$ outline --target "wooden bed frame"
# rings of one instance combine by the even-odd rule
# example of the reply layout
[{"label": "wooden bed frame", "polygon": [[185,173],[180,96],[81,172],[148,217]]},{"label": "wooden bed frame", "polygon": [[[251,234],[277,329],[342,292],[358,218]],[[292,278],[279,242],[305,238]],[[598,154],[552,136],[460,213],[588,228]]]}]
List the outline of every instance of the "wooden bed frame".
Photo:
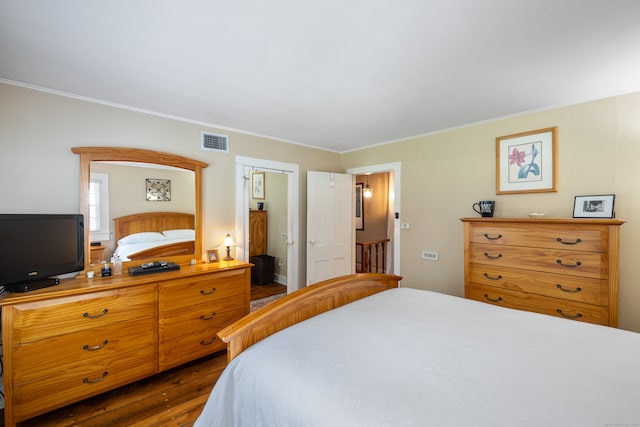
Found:
[{"label": "wooden bed frame", "polygon": [[[115,242],[117,243],[121,238],[134,233],[154,231],[159,232],[175,229],[194,229],[194,214],[171,212],[150,212],[124,216],[113,219],[115,226]],[[130,260],[154,259],[168,256],[187,255],[191,255],[195,254],[195,241],[187,241],[159,246],[142,251],[129,255]]]},{"label": "wooden bed frame", "polygon": [[257,342],[283,329],[319,314],[333,309],[362,298],[388,289],[397,288],[402,277],[394,275],[371,273],[362,273],[338,277],[314,284],[301,289],[276,300],[258,309],[227,327],[219,331],[218,335],[227,345],[227,362],[231,361],[245,349]]}]

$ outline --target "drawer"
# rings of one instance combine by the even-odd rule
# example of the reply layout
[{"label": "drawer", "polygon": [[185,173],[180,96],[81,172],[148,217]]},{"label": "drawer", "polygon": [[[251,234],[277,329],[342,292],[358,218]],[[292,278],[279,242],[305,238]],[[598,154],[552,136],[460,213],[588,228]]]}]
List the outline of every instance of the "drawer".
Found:
[{"label": "drawer", "polygon": [[470,281],[473,283],[532,293],[540,295],[598,305],[608,305],[608,280],[588,278],[560,274],[537,272],[507,267],[496,267],[489,265],[471,263],[470,268]]},{"label": "drawer", "polygon": [[18,344],[83,330],[156,316],[156,298],[155,285],[137,287],[97,292],[69,297],[58,298],[14,305],[11,309],[13,313],[13,343]]},{"label": "drawer", "polygon": [[159,355],[160,370],[166,369],[225,348],[227,347],[217,336],[217,332],[247,314],[248,310],[243,307],[244,295],[223,299],[215,303],[205,303],[172,311],[165,316],[160,316],[159,329],[160,344]]},{"label": "drawer", "polygon": [[201,331],[208,331],[212,330],[216,332],[249,313],[243,308],[244,294],[212,303],[204,303],[193,306],[181,308],[161,315],[159,321],[159,338],[161,343],[176,339],[186,334],[192,334]]},{"label": "drawer", "polygon": [[184,336],[179,339],[162,344],[159,356],[159,371],[163,371],[211,354],[226,349],[226,344],[213,331],[191,336]]},{"label": "drawer", "polygon": [[215,301],[220,299],[242,294],[246,296],[246,305],[249,305],[250,280],[248,280],[249,269],[242,269],[215,273],[204,275],[173,280],[165,282],[160,284],[159,297],[159,307],[161,313],[166,311],[201,303]]},{"label": "drawer", "polygon": [[490,286],[471,284],[468,289],[467,298],[504,307],[534,312],[558,317],[603,325],[608,325],[608,311],[607,307],[593,305],[572,301],[565,300],[520,292]]},{"label": "drawer", "polygon": [[582,252],[566,250],[558,250],[509,246],[500,246],[489,244],[471,244],[470,249],[470,261],[474,263],[527,269],[535,271],[540,271],[602,279],[606,279],[608,275],[608,257],[607,253],[589,252]]},{"label": "drawer", "polygon": [[59,370],[64,370],[67,366],[82,363],[94,365],[107,358],[116,358],[127,352],[155,345],[157,341],[155,330],[155,320],[149,317],[142,320],[84,330],[78,332],[45,339],[14,347],[13,354],[13,382],[18,383],[30,381],[38,378],[57,374]]},{"label": "drawer", "polygon": [[53,375],[33,381],[14,385],[13,404],[15,421],[20,421],[79,400],[92,396],[151,375],[155,373],[154,352],[154,347],[145,347],[132,352],[125,353],[104,363],[98,362],[90,364],[79,364],[59,370]]},{"label": "drawer", "polygon": [[474,225],[471,230],[471,242],[497,245],[534,247],[556,249],[598,252],[608,252],[608,227],[599,225],[583,225],[577,226],[563,225],[559,227],[547,224],[514,224],[510,226],[485,224],[481,225]]}]

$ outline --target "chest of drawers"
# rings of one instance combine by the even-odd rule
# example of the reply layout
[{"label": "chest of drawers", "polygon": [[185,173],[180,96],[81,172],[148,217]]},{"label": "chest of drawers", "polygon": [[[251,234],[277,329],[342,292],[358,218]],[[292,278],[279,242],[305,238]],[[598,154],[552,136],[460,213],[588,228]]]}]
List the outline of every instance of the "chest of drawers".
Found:
[{"label": "chest of drawers", "polygon": [[616,327],[618,323],[618,266],[619,230],[624,221],[612,219],[519,219],[497,218],[464,218],[465,297],[501,306]]},{"label": "chest of drawers", "polygon": [[191,266],[182,266],[181,270],[141,276],[122,275],[102,278],[63,280],[60,285],[26,293],[11,293],[1,296],[5,395],[5,425],[10,426],[43,413],[143,378],[225,348],[224,344],[216,336],[218,331],[249,312],[250,296],[250,264],[231,261]]}]

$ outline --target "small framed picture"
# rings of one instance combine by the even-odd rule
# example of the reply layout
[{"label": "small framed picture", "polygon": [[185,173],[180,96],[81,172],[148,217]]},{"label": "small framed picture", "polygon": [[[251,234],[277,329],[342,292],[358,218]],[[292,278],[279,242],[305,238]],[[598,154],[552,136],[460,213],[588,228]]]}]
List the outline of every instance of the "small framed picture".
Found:
[{"label": "small framed picture", "polygon": [[212,263],[219,262],[219,257],[217,248],[212,250],[208,250],[207,253],[207,261],[208,263]]},{"label": "small framed picture", "polygon": [[251,175],[252,183],[252,199],[265,199],[265,172],[255,172]]},{"label": "small framed picture", "polygon": [[171,201],[171,181],[166,179],[162,179],[146,178],[146,201]]},{"label": "small framed picture", "polygon": [[364,220],[363,199],[363,193],[364,183],[357,183],[355,190],[355,220],[356,230],[364,230]]},{"label": "small framed picture", "polygon": [[611,194],[607,195],[575,196],[573,218],[614,218],[615,214],[614,209],[614,203],[615,195]]}]

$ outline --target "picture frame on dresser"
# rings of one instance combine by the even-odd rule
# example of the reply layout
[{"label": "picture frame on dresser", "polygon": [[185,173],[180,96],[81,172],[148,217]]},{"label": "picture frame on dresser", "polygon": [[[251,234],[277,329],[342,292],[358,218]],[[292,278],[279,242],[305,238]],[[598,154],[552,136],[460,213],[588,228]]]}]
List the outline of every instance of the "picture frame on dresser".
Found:
[{"label": "picture frame on dresser", "polygon": [[614,218],[615,216],[614,206],[615,196],[614,194],[602,195],[576,196],[574,202],[573,218]]},{"label": "picture frame on dresser", "polygon": [[218,251],[217,249],[212,249],[214,250],[207,250],[207,262],[210,263],[215,263],[220,261]]},{"label": "picture frame on dresser", "polygon": [[543,129],[496,137],[496,194],[510,194],[548,192],[557,192],[558,165],[557,156],[557,126]]}]

